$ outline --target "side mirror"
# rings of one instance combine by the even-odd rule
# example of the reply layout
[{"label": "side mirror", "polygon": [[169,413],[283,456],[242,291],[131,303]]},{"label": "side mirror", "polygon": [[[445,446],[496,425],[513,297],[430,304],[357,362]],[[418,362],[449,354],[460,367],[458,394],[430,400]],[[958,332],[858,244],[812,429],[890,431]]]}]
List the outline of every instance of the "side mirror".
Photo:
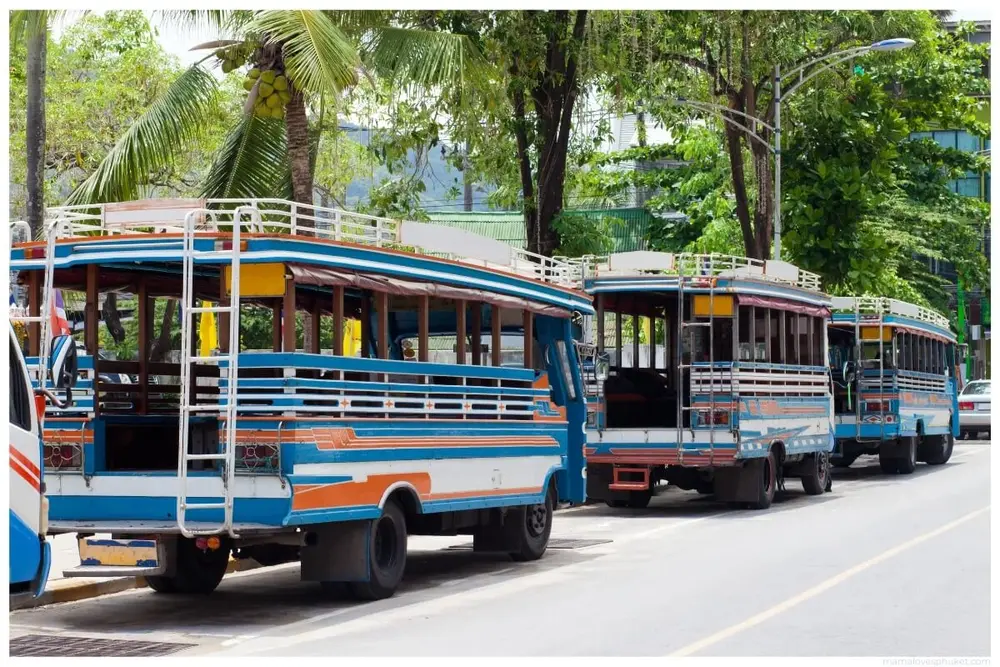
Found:
[{"label": "side mirror", "polygon": [[48,369],[54,388],[70,390],[75,385],[78,375],[78,362],[76,344],[72,337],[67,334],[53,338],[49,358]]}]

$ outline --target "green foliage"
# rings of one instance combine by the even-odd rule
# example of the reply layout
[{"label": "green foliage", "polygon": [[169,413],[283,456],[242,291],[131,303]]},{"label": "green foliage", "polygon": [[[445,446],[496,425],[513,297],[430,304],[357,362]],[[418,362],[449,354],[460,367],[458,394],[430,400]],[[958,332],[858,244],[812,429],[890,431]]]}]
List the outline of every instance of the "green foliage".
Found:
[{"label": "green foliage", "polygon": [[589,254],[598,255],[603,255],[612,251],[614,247],[614,227],[621,224],[621,220],[611,216],[598,216],[574,214],[570,211],[563,211],[553,220],[553,226],[561,240],[561,245],[555,254],[568,257],[578,257]]},{"label": "green foliage", "polygon": [[785,246],[791,259],[805,268],[819,272],[827,288],[834,293],[885,295],[946,309],[947,297],[942,280],[930,273],[926,260],[935,259],[952,263],[968,285],[987,287],[988,269],[981,247],[990,206],[951,192],[947,181],[989,167],[982,158],[952,149],[943,149],[931,140],[909,140],[909,134],[936,126],[967,130],[981,135],[986,129],[975,118],[979,102],[971,95],[984,85],[978,73],[983,51],[937,29],[922,36],[923,50],[873,62],[862,76],[851,78],[842,90],[822,91],[803,101],[798,110],[809,113],[809,122],[797,125],[788,137],[786,157],[789,168],[785,175]]},{"label": "green foliage", "polygon": [[[175,78],[180,70],[176,62],[156,43],[153,28],[140,10],[86,15],[66,29],[59,39],[49,39],[46,80],[46,204],[60,204],[89,175],[112,150],[116,140],[166,89],[166,83]],[[201,121],[203,132],[170,162],[138,179],[134,185],[146,196],[188,196],[197,193],[197,182],[206,169],[206,156],[213,152],[223,134],[224,102],[218,99],[206,109]],[[11,188],[10,217],[23,218],[24,212],[26,102],[25,57],[23,44],[13,43],[10,56],[10,147]]]}]

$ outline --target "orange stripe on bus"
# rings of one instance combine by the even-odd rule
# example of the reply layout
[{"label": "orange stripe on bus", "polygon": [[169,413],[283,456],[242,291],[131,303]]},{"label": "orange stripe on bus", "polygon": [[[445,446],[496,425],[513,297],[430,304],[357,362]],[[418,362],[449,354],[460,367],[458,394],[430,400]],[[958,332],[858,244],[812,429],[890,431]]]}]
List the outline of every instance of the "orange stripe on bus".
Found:
[{"label": "orange stripe on bus", "polygon": [[295,486],[292,507],[292,511],[300,511],[351,506],[378,505],[389,486],[398,483],[407,483],[415,489],[421,498],[430,493],[431,482],[429,473],[404,473],[371,475],[363,482],[344,482],[329,484]]},{"label": "orange stripe on bus", "polygon": [[37,477],[33,477],[17,460],[11,457],[10,462],[10,467],[35,490],[40,492],[40,482]]},{"label": "orange stripe on bus", "polygon": [[10,456],[22,464],[26,469],[28,471],[36,477],[40,479],[41,473],[37,465],[17,449],[11,448],[10,450]]}]

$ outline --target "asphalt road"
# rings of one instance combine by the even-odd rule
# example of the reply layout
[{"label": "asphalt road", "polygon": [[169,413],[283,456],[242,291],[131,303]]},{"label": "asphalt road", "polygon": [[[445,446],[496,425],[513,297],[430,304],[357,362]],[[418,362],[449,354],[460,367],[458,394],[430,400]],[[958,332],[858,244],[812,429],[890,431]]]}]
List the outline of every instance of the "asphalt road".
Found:
[{"label": "asphalt road", "polygon": [[[211,597],[170,598],[142,590],[10,614],[12,645],[26,634],[43,635],[68,647],[75,637],[186,644],[178,655],[226,654],[232,656],[534,655],[863,656],[982,656],[990,654],[990,443],[959,444],[949,465],[933,468],[921,464],[911,477],[883,477],[874,458],[862,457],[850,469],[836,471],[833,492],[818,498],[804,496],[797,480],[789,480],[789,491],[767,512],[732,511],[694,493],[668,490],[642,512],[590,506],[557,513],[552,538],[565,540],[536,563],[520,564],[463,549],[469,538],[413,538],[404,588],[392,599],[370,604],[324,598],[316,585],[299,582],[297,564],[231,575]],[[83,653],[98,651],[93,642],[79,649]]]}]

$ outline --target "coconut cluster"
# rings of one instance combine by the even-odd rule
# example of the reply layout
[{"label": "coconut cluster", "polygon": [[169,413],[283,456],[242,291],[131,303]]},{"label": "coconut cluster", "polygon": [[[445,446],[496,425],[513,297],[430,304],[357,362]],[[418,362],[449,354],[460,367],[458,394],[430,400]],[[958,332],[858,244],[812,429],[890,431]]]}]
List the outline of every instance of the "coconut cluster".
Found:
[{"label": "coconut cluster", "polygon": [[[281,61],[261,50],[248,45],[239,44],[217,50],[214,55],[220,60],[223,73],[227,74],[248,64],[252,65],[247,72],[243,82],[243,87],[254,100],[253,107],[254,114],[263,118],[269,117],[280,119],[284,117],[285,107],[292,97],[293,87],[291,82],[280,68],[275,67]],[[265,65],[271,65],[266,69],[261,69]]]},{"label": "coconut cluster", "polygon": [[269,69],[263,71],[255,67],[248,71],[243,85],[246,90],[252,91],[255,85],[257,86],[257,94],[253,112],[260,117],[283,118],[286,104],[291,100],[292,85],[282,71]]}]

